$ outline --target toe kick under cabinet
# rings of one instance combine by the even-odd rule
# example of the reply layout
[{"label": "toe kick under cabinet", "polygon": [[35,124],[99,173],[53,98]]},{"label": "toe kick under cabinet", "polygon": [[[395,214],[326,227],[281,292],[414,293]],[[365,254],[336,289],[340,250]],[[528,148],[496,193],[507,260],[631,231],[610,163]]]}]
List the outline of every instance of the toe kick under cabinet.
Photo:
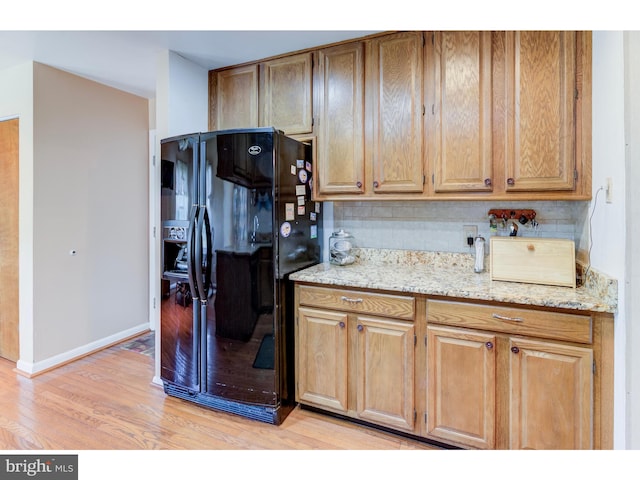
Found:
[{"label": "toe kick under cabinet", "polygon": [[613,318],[612,314],[562,309],[552,309],[500,303],[296,283],[296,399],[301,404],[455,447],[480,449],[613,449]]}]

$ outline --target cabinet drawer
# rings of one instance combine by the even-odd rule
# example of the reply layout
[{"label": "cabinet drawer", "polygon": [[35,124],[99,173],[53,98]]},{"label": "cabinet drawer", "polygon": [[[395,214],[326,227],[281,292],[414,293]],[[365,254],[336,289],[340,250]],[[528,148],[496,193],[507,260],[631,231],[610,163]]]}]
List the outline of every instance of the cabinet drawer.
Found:
[{"label": "cabinet drawer", "polygon": [[458,302],[427,300],[427,322],[465,327],[511,334],[523,335],[589,344],[592,340],[592,318],[588,315],[559,313],[516,308],[469,304]]},{"label": "cabinet drawer", "polygon": [[357,291],[306,286],[301,286],[299,292],[299,301],[301,305],[313,306],[349,312],[365,313],[411,320],[415,318],[415,301],[413,297],[382,294]]}]

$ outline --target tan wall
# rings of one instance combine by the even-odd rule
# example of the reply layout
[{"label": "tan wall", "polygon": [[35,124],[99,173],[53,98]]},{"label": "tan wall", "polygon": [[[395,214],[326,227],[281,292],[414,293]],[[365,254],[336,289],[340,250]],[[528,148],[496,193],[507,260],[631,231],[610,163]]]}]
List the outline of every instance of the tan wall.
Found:
[{"label": "tan wall", "polygon": [[148,321],[148,100],[97,83],[42,64],[34,63],[34,170],[33,179],[34,245],[33,360],[36,370],[55,362],[56,356],[66,356],[89,349],[106,338],[144,326]]}]

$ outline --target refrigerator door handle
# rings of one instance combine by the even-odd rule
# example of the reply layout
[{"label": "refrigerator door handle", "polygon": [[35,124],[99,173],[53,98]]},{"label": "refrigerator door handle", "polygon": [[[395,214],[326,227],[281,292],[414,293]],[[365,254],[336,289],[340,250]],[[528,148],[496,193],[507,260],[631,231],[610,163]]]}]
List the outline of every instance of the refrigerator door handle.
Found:
[{"label": "refrigerator door handle", "polygon": [[194,261],[195,271],[195,281],[199,300],[204,303],[207,299],[207,296],[203,279],[203,270],[202,266],[203,262],[203,247],[202,236],[204,220],[206,210],[202,207],[200,207],[198,212],[195,233],[195,243],[194,241],[195,249]]},{"label": "refrigerator door handle", "polygon": [[[195,270],[196,282],[199,294],[200,304],[199,345],[199,370],[198,375],[200,391],[203,392],[207,390],[207,369],[204,367],[208,364],[207,359],[207,317],[208,281],[203,279],[203,261],[206,261],[206,271],[207,277],[210,277],[209,268],[210,262],[208,257],[210,252],[209,229],[209,224],[205,201],[206,201],[206,169],[207,165],[206,156],[206,142],[201,140],[199,151],[198,173],[196,180],[198,183],[198,193],[199,207],[196,233],[196,243]],[[206,230],[206,236],[203,243],[203,225]]]},{"label": "refrigerator door handle", "polygon": [[197,198],[199,205],[199,210],[197,216],[197,220],[195,236],[195,253],[194,260],[196,285],[201,302],[206,302],[207,296],[203,279],[203,260],[204,248],[208,248],[208,244],[203,246],[203,227],[205,219],[206,209],[205,201],[206,193],[206,141],[200,141],[199,146],[199,159],[196,170],[197,174],[195,181],[198,185],[197,190]]},{"label": "refrigerator door handle", "polygon": [[196,283],[194,278],[195,252],[197,250],[197,246],[194,241],[194,236],[196,229],[196,217],[198,210],[198,205],[192,205],[189,218],[189,223],[187,237],[187,256],[188,260],[187,271],[189,285],[192,297],[194,301],[199,298]]}]

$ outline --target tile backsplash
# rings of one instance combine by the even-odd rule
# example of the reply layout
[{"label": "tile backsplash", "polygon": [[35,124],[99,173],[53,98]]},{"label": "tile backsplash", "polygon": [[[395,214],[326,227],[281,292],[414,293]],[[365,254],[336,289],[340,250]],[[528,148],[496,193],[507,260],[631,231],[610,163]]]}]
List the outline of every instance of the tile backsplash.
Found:
[{"label": "tile backsplash", "polygon": [[[577,249],[588,249],[587,229],[589,201],[492,202],[486,201],[367,201],[363,202],[333,202],[334,229],[342,228],[353,234],[358,247],[470,253],[472,249],[464,244],[463,225],[477,225],[478,234],[488,239],[490,234],[488,211],[492,209],[534,209],[539,226],[536,231],[528,225],[519,225],[518,236],[528,237],[567,238],[575,241]],[[508,235],[508,229],[498,229],[498,235]]]}]

